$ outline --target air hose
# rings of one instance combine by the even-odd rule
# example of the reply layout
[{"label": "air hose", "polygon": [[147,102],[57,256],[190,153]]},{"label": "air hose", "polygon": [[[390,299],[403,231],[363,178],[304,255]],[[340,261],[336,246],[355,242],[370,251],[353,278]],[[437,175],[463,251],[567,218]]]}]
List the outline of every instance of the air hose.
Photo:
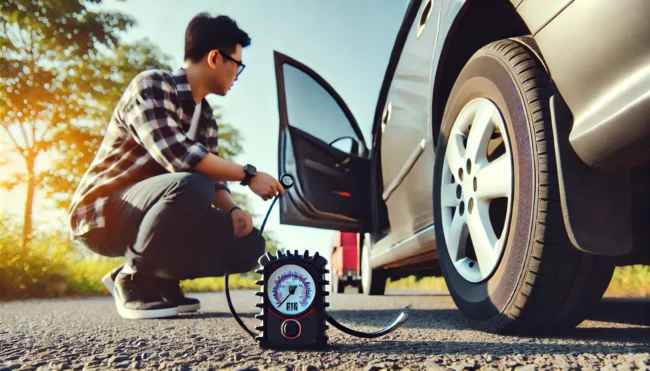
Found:
[{"label": "air hose", "polygon": [[[326,316],[327,322],[344,333],[357,337],[364,338],[375,338],[383,336],[396,330],[404,324],[408,318],[408,314],[404,311],[411,306],[409,304],[401,309],[403,310],[389,326],[376,332],[362,332],[347,327],[337,321],[327,313]],[[231,300],[229,288],[229,274],[226,267],[224,274],[224,289],[228,305],[232,315],[241,328],[249,334],[254,340],[257,335],[246,326],[236,312]],[[280,178],[281,183],[285,189],[291,188],[294,184],[294,180],[292,176],[288,174],[283,174]],[[263,222],[259,230],[259,236],[263,235],[264,228],[268,218],[276,202],[280,196],[275,196],[267,212]]]}]

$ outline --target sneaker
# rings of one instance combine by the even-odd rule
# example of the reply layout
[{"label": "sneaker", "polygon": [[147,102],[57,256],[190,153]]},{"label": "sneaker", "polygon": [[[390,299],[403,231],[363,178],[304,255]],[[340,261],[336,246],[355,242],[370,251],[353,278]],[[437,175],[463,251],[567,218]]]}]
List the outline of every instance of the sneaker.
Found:
[{"label": "sneaker", "polygon": [[112,270],[102,277],[102,282],[105,287],[110,294],[113,295],[113,289],[115,280],[118,274],[122,269],[124,265],[120,265]]},{"label": "sneaker", "polygon": [[155,284],[157,280],[153,277],[147,276],[140,273],[128,274],[117,274],[114,284],[113,293],[118,313],[124,318],[131,319],[147,319],[173,317],[178,315],[178,307],[172,303],[164,300]]},{"label": "sneaker", "polygon": [[180,282],[176,280],[163,279],[159,278],[157,280],[157,285],[163,298],[168,301],[178,306],[179,313],[198,311],[201,307],[199,299],[190,298],[186,297],[180,287]]},{"label": "sneaker", "polygon": [[[156,286],[159,287],[164,299],[176,305],[177,305],[179,313],[192,312],[200,310],[201,306],[200,301],[197,299],[185,297],[181,289],[178,281],[162,279],[156,279],[160,282],[157,282]],[[113,294],[114,283],[117,276],[123,267],[123,264],[108,273],[102,278],[102,282],[111,295]]]}]

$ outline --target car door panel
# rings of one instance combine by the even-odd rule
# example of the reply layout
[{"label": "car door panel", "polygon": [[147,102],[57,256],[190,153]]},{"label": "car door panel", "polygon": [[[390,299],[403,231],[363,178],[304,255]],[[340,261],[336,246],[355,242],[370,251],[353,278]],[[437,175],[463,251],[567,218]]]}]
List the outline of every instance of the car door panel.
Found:
[{"label": "car door panel", "polygon": [[[294,148],[298,180],[303,187],[303,198],[308,199],[315,209],[335,215],[344,215],[356,221],[366,220],[369,216],[369,208],[365,207],[369,202],[369,194],[367,190],[369,178],[369,171],[368,160],[347,154],[295,128],[290,128],[292,141],[295,143]],[[354,181],[350,181],[350,174],[354,175]]]},{"label": "car door panel", "polygon": [[[351,232],[362,231],[368,224],[370,217],[370,195],[368,191],[370,179],[370,162],[363,137],[353,116],[341,98],[326,81],[306,66],[276,51],[275,56],[280,122],[279,149],[279,173],[293,175],[295,183],[280,200],[280,222],[284,224],[305,226]],[[349,138],[350,145],[348,149],[342,148],[340,138]]]},{"label": "car door panel", "polygon": [[417,16],[413,22],[387,96],[387,106],[390,106],[390,113],[383,127],[381,147],[384,198],[388,212],[391,229],[391,238],[396,243],[410,236],[433,223],[432,188],[433,153],[431,135],[431,80],[432,56],[436,48],[439,18],[442,0],[422,1]]}]

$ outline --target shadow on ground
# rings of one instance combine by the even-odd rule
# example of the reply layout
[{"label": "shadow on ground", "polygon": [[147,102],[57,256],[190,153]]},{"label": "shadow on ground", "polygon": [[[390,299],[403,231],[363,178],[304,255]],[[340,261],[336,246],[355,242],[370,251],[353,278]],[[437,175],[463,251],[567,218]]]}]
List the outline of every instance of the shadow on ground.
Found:
[{"label": "shadow on ground", "polygon": [[[345,353],[363,352],[382,353],[415,354],[419,353],[430,354],[438,349],[443,353],[482,354],[486,352],[495,355],[506,355],[515,352],[525,354],[553,353],[560,354],[590,352],[608,353],[648,352],[650,348],[650,326],[650,300],[642,299],[614,299],[606,298],[590,317],[590,321],[601,321],[602,327],[595,323],[576,328],[566,333],[542,338],[518,336],[508,336],[496,339],[494,343],[484,342],[463,342],[446,339],[442,341],[390,341],[391,337],[369,340],[359,339],[359,344],[332,344],[336,350]],[[410,317],[402,329],[429,329],[450,330],[453,337],[453,331],[472,331],[470,324],[457,309],[411,309],[407,311]],[[338,321],[347,326],[365,331],[376,331],[389,325],[399,313],[399,309],[381,310],[338,310],[332,309],[327,312]],[[218,318],[230,317],[230,313],[216,312],[206,312],[179,317],[185,319]],[[255,312],[246,311],[238,314],[250,325],[254,320]],[[611,323],[639,325],[644,327],[626,328],[615,328]],[[330,325],[331,332],[339,332]],[[587,344],[575,344],[576,340]],[[522,344],[528,345],[522,351]]]}]

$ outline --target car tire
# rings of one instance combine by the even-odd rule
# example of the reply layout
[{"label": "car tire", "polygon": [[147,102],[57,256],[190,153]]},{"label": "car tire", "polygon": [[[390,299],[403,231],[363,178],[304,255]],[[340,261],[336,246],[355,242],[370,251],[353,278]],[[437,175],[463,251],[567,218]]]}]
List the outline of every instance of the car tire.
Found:
[{"label": "car tire", "polygon": [[377,295],[384,295],[385,291],[387,278],[384,270],[378,269],[372,269],[369,264],[369,248],[366,241],[362,249],[361,258],[361,277],[360,290],[363,294],[372,296]]},{"label": "car tire", "polygon": [[345,289],[345,287],[344,282],[341,281],[339,276],[338,276],[337,272],[333,271],[331,272],[330,273],[331,291],[334,293],[344,293]]},{"label": "car tire", "polygon": [[[464,67],[452,88],[441,123],[434,170],[434,213],[437,248],[444,277],[454,303],[476,329],[496,333],[533,334],[555,333],[574,327],[584,320],[601,298],[610,281],[614,267],[607,259],[581,252],[571,244],[566,232],[561,209],[549,99],[553,93],[547,72],[533,53],[515,41],[503,40],[489,44],[474,54]],[[466,126],[468,138],[474,128],[477,133],[469,146],[462,136]],[[499,164],[509,164],[510,170],[503,165],[485,170],[497,160],[489,160],[490,156],[497,157]],[[481,154],[484,149],[490,150],[492,141],[499,141],[503,144],[494,145],[494,153]],[[487,195],[498,195],[491,202]],[[503,154],[496,153],[500,145]],[[496,115],[488,107],[496,108]],[[491,205],[499,199],[497,207]]]}]

